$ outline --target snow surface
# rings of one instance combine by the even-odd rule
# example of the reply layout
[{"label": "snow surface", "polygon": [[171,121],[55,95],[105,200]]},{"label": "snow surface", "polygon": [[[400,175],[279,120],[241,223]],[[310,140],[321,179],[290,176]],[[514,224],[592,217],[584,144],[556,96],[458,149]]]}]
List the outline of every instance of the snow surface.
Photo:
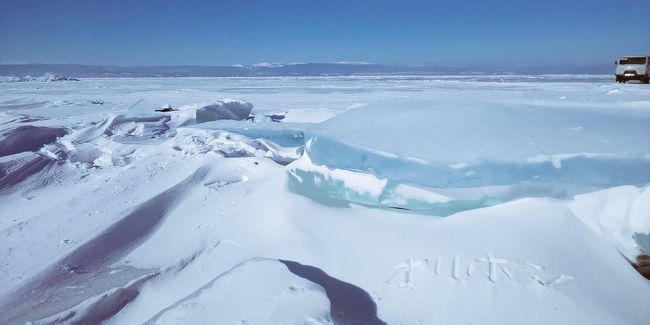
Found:
[{"label": "snow surface", "polygon": [[[34,81],[0,83],[0,319],[1,324],[96,324],[227,324],[415,324],[448,323],[511,324],[645,324],[650,318],[647,302],[650,284],[628,264],[650,241],[650,90],[641,84],[618,85],[601,76],[489,76],[373,77],[86,79],[76,82],[46,83]],[[284,115],[282,122],[222,120],[196,124],[196,111],[222,98],[241,98],[253,104],[256,116]],[[177,110],[163,113],[153,111],[167,103]]]}]

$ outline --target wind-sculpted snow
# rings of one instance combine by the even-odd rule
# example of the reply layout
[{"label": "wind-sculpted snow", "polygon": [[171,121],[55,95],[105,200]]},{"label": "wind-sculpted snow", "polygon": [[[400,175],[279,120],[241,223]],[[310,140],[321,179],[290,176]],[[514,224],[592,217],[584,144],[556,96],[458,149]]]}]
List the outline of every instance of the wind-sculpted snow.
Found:
[{"label": "wind-sculpted snow", "polygon": [[170,121],[170,117],[166,116],[136,117],[126,117],[119,115],[114,117],[106,127],[104,131],[104,135],[113,137],[116,141],[127,141],[131,138],[139,138],[143,137],[156,138],[161,136],[169,130],[169,126],[166,124]]},{"label": "wind-sculpted snow", "polygon": [[[229,324],[239,323],[270,324],[331,324],[328,300],[323,288],[316,284],[291,274],[283,264],[275,259],[253,258],[239,263],[229,270],[221,274],[188,296],[161,311],[144,324],[193,324],[202,323],[210,319]],[[255,307],[264,307],[265,313],[255,313]]]},{"label": "wind-sculpted snow", "polygon": [[[153,231],[184,197],[187,190],[192,188],[193,183],[201,182],[209,170],[207,166],[199,169],[182,182],[155,196],[131,211],[127,211],[124,216],[110,227],[94,238],[85,243],[38,276],[32,281],[16,292],[10,294],[12,302],[0,308],[0,317],[6,321],[16,321],[15,317],[24,317],[27,311],[37,306],[42,309],[47,309],[48,303],[56,303],[55,297],[68,287],[87,283],[86,275],[100,274],[144,240]],[[62,303],[71,304],[83,301],[83,297],[87,298],[90,293],[81,291],[79,297],[70,299]],[[35,291],[40,294],[34,296]]]},{"label": "wind-sculpted snow", "polygon": [[68,132],[63,128],[37,127],[29,125],[25,125],[2,133],[2,138],[0,138],[0,157],[14,154],[26,151],[37,151],[45,145],[53,142],[58,138],[63,136]]},{"label": "wind-sculpted snow", "polygon": [[[40,319],[28,322],[29,324],[38,325],[71,324],[69,325],[98,325],[102,324],[116,314],[138,296],[141,286],[149,280],[157,276],[157,272],[152,272],[135,278],[125,283],[121,286],[117,285],[115,279],[112,279],[111,285],[116,286],[87,299],[76,305],[68,309],[53,315]],[[130,270],[117,269],[112,271],[116,273],[124,272],[128,273]],[[91,279],[94,285],[104,279]],[[140,273],[136,273],[127,275],[127,280]],[[65,295],[73,295],[78,292],[66,292]],[[40,306],[41,311],[49,307]],[[82,296],[88,296],[88,293],[82,292]],[[64,295],[56,298],[69,298]],[[32,316],[36,316],[40,313],[33,313]],[[94,287],[92,293],[99,288]],[[63,306],[57,306],[54,308],[63,308]],[[72,299],[79,299],[79,296]],[[145,270],[138,270],[141,272]]]},{"label": "wind-sculpted snow", "polygon": [[[242,319],[248,322],[337,324],[341,325],[362,324],[386,324],[377,315],[377,306],[368,293],[360,288],[330,276],[321,269],[293,261],[254,257],[241,262],[219,275],[202,287],[164,309],[144,324],[199,323],[205,319],[216,319],[234,321]],[[260,317],[250,312],[251,300],[264,306],[269,311]],[[242,296],[247,297],[246,301],[239,301]],[[242,282],[248,283],[245,287],[239,286]],[[302,304],[296,305],[295,300],[300,300]],[[267,296],[272,293],[273,300]]]},{"label": "wind-sculpted snow", "polygon": [[56,163],[51,159],[47,157],[32,154],[27,157],[21,157],[11,161],[0,163],[0,193],[5,190],[17,185],[31,177],[38,174],[49,167],[53,166]]}]

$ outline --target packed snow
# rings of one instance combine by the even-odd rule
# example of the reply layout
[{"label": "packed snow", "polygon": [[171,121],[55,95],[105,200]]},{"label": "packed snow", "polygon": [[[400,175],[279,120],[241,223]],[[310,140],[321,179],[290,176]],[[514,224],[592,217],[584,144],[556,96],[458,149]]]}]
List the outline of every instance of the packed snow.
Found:
[{"label": "packed snow", "polygon": [[644,324],[650,321],[650,284],[628,262],[650,247],[650,88],[640,84],[616,84],[607,76],[484,76],[404,77],[143,78],[85,79],[75,82],[44,82],[36,79],[0,84],[0,324],[418,324],[448,323],[509,324]]}]

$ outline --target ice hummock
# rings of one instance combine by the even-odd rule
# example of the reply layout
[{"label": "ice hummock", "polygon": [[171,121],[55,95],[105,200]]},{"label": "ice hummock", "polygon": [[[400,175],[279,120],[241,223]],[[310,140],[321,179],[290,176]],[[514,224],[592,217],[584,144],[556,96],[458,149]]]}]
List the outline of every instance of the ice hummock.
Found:
[{"label": "ice hummock", "polygon": [[220,120],[243,120],[248,119],[253,108],[253,104],[250,103],[243,100],[227,99],[222,99],[211,105],[204,106],[196,111],[196,119],[197,123]]},{"label": "ice hummock", "polygon": [[[454,105],[422,100],[393,100],[370,105],[343,113],[306,131],[307,146],[301,163],[293,163],[291,171],[293,188],[302,193],[362,204],[435,211],[446,215],[460,210],[491,205],[524,196],[547,196],[563,198],[595,189],[630,184],[639,186],[650,182],[650,136],[648,116],[587,109],[500,105],[482,107],[460,100]],[[449,197],[449,201],[427,204],[426,200],[397,198],[394,189],[399,186],[414,186],[426,189],[427,195]],[[378,180],[359,182],[369,187],[360,191],[349,183],[356,178]]]},{"label": "ice hummock", "polygon": [[[428,165],[436,165],[451,171],[466,172],[484,163],[492,163],[497,167],[501,164],[516,164],[522,167],[533,164],[558,170],[568,169],[572,160],[586,159],[606,161],[610,158],[622,158],[616,162],[639,160],[636,171],[640,172],[639,182],[647,181],[650,176],[650,170],[642,168],[648,157],[650,145],[650,131],[647,127],[650,119],[647,115],[569,107],[517,106],[506,104],[477,104],[459,100],[453,104],[432,101],[403,99],[382,102],[346,112],[315,127],[312,134],[316,138],[324,138],[329,141],[315,141],[310,151],[315,162],[337,167],[373,170],[377,173],[390,172],[398,164],[394,161],[373,161],[369,155]],[[507,172],[517,178],[531,178],[536,174],[542,177],[549,173],[543,170],[527,172],[518,169]],[[363,149],[365,151],[355,155],[350,150],[334,155],[330,149],[337,144],[342,147]],[[476,171],[483,183],[500,181]],[[609,182],[620,175],[609,174]],[[439,180],[435,185],[444,185],[445,180]],[[595,182],[608,183],[605,178]],[[616,172],[625,172],[621,167]]]}]

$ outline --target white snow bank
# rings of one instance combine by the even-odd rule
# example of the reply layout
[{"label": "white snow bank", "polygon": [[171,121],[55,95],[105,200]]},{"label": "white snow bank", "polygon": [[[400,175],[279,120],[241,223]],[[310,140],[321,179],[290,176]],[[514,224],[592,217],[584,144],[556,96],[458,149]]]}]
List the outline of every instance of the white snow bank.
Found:
[{"label": "white snow bank", "polygon": [[[25,324],[34,325],[71,324],[100,324],[117,313],[126,305],[138,296],[139,287],[148,280],[156,276],[156,273],[150,273],[134,279],[130,281],[122,286],[112,288],[102,293],[89,298],[70,308],[54,315],[39,320],[29,321]],[[97,288],[86,288],[80,294],[88,294],[85,291],[95,290]],[[66,293],[74,295],[73,289],[78,289],[73,286]],[[39,312],[44,309],[42,305]],[[118,274],[121,270],[116,270]],[[96,278],[94,282],[99,282]],[[62,296],[57,297],[62,300]]]},{"label": "white snow bank", "polygon": [[[183,127],[173,129],[169,126],[174,124],[174,116],[158,114],[150,114],[146,116],[133,116],[119,115],[111,117],[99,124],[78,130],[61,139],[52,150],[62,154],[60,158],[67,159],[74,163],[88,164],[101,167],[118,166],[123,166],[140,157],[162,152],[179,152],[191,156],[213,152],[225,157],[267,157],[278,163],[285,165],[297,159],[302,154],[302,147],[291,146],[285,147],[263,138],[256,139],[219,129],[215,130],[207,128]],[[283,139],[278,137],[269,137],[273,139]],[[154,143],[158,146],[147,146]]]},{"label": "white snow bank", "polygon": [[285,265],[275,260],[257,258],[242,262],[228,271],[223,273],[187,297],[164,309],[144,324],[203,324],[212,320],[224,324],[331,324],[330,315],[330,303],[323,288],[314,283],[292,274]]},{"label": "white snow bank", "polygon": [[[595,235],[576,218],[561,200],[525,199],[483,209],[468,211],[443,219],[434,219],[387,210],[369,209],[352,205],[348,208],[326,206],[287,191],[285,174],[278,175],[246,195],[235,211],[225,216],[212,212],[213,208],[196,206],[197,215],[204,214],[217,222],[208,232],[216,238],[226,238],[242,245],[229,245],[197,259],[196,263],[189,266],[185,277],[214,277],[225,258],[233,259],[232,255],[241,254],[240,260],[260,255],[276,257],[316,266],[336,278],[353,284],[368,292],[377,304],[379,318],[389,323],[422,324],[459,322],[492,324],[532,322],[539,323],[637,324],[650,315],[643,305],[650,286],[628,264],[613,247]],[[153,304],[157,296],[177,291],[180,277],[143,290],[143,304]],[[153,260],[160,246],[152,245],[137,253]],[[119,320],[137,322],[138,304]],[[176,216],[185,223],[192,222],[182,210]],[[160,234],[151,239],[162,243],[168,235]],[[222,191],[211,197],[211,202],[225,195]],[[426,309],[420,304],[427,300]]]}]

